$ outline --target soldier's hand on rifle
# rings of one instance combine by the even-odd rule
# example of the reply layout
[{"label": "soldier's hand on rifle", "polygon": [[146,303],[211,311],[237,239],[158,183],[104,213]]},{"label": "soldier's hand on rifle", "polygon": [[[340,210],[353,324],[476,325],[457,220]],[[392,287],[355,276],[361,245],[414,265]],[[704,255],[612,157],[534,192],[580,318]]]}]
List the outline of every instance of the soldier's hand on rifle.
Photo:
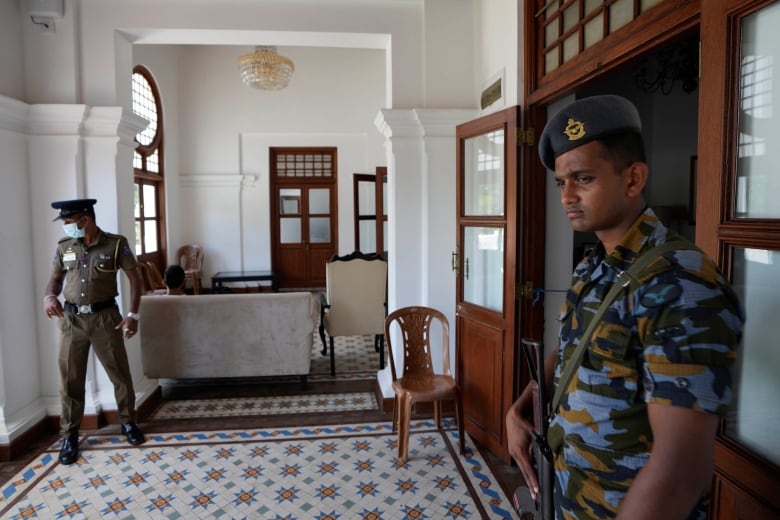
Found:
[{"label": "soldier's hand on rifle", "polygon": [[539,493],[539,486],[535,468],[533,464],[532,453],[534,424],[523,415],[522,411],[529,408],[523,405],[525,391],[510,408],[506,416],[507,436],[509,453],[517,463],[534,501]]}]

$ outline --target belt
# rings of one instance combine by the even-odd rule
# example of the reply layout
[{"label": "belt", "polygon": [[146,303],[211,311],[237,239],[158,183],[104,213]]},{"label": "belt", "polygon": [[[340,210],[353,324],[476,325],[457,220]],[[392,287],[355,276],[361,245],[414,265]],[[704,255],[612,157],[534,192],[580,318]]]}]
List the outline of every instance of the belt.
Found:
[{"label": "belt", "polygon": [[117,306],[115,301],[112,297],[112,299],[91,304],[81,305],[77,305],[66,301],[64,304],[65,311],[74,314],[87,314],[96,312],[105,309]]}]

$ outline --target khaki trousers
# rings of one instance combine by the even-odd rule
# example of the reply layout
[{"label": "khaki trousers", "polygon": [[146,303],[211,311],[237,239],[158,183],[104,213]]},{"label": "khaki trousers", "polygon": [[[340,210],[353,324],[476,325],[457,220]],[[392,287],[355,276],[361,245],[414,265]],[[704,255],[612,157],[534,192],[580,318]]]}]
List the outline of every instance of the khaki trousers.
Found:
[{"label": "khaki trousers", "polygon": [[60,323],[61,334],[59,348],[58,360],[60,375],[61,416],[60,423],[60,434],[64,437],[78,433],[84,413],[85,399],[85,384],[90,344],[114,386],[114,393],[121,423],[135,422],[135,397],[130,370],[121,329],[113,329],[123,320],[116,306],[93,313],[77,315],[66,312]]}]

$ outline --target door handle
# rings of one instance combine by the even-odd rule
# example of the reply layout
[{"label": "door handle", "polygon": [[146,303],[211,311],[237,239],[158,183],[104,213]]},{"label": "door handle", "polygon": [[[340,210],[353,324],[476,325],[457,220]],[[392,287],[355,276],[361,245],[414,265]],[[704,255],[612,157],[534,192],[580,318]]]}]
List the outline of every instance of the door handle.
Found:
[{"label": "door handle", "polygon": [[465,260],[465,279],[468,280],[469,278],[469,260],[467,257]]},{"label": "door handle", "polygon": [[457,273],[459,269],[458,263],[459,265],[459,251],[457,247],[452,251],[451,256],[451,270],[457,274]]}]

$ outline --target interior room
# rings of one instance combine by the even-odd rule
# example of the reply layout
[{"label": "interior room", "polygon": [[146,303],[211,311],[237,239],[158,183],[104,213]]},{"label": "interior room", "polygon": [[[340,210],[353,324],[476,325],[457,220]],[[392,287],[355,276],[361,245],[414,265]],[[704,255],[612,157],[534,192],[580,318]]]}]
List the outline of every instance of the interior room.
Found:
[{"label": "interior room", "polygon": [[[773,185],[762,161],[735,160],[738,111],[737,56],[726,66],[726,53],[771,54],[762,40],[726,48],[723,42],[760,33],[761,21],[777,17],[771,0],[702,3],[671,0],[600,2],[479,0],[9,0],[0,3],[0,215],[7,224],[0,299],[0,519],[64,515],[135,517],[366,518],[394,517],[516,518],[511,494],[524,480],[506,448],[505,412],[529,379],[519,339],[530,334],[546,346],[558,344],[558,317],[574,267],[596,241],[596,235],[574,232],[561,206],[559,188],[538,160],[536,137],[547,119],[572,100],[605,93],[624,95],[639,108],[651,174],[645,198],[664,224],[701,246],[736,283],[750,313],[774,306],[777,299],[759,292],[779,245],[774,213],[763,200]],[[70,467],[57,462],[61,405],[57,356],[61,330],[40,305],[50,278],[53,251],[64,233],[51,201],[96,198],[95,219],[102,230],[126,236],[145,273],[138,335],[125,341],[140,425],[147,437],[141,447],[125,444],[113,382],[96,356],[90,354],[78,461]],[[326,261],[347,261],[356,252],[384,262],[384,315],[407,306],[440,310],[450,329],[426,333],[436,370],[448,360],[466,410],[456,421],[457,400],[443,403],[443,426],[432,403],[417,403],[408,428],[397,428],[395,374],[386,361],[400,358],[403,334],[380,330],[341,336],[325,326],[330,308]],[[754,406],[749,396],[774,395],[778,385],[761,369],[773,364],[768,330],[758,325],[746,337],[756,345],[740,367],[740,406],[721,428],[715,466],[713,518],[728,518],[732,503],[779,515],[780,506],[767,487],[778,480],[778,444],[758,408],[777,409],[764,397]],[[488,306],[498,318],[469,310],[467,233],[463,231],[464,131],[499,116],[511,119],[500,139],[479,158],[506,176],[505,235],[481,235],[480,250],[500,251],[492,270],[501,281]],[[261,89],[242,79],[240,60],[267,47],[292,66],[286,84]],[[187,276],[183,295],[169,296],[162,274],[189,244],[201,248],[195,273]],[[553,45],[539,13],[572,12],[576,3],[579,20],[562,19]],[[132,293],[126,274],[118,274],[117,306],[124,316],[131,309]],[[140,110],[135,81],[150,81],[154,110]],[[772,146],[769,137],[750,149],[762,157]],[[724,37],[736,19],[751,29]],[[558,43],[562,62],[550,65]],[[367,284],[355,283],[354,293],[368,292]],[[762,173],[744,174],[747,162]],[[469,330],[466,318],[483,319]],[[465,356],[465,342],[478,346]]]}]

